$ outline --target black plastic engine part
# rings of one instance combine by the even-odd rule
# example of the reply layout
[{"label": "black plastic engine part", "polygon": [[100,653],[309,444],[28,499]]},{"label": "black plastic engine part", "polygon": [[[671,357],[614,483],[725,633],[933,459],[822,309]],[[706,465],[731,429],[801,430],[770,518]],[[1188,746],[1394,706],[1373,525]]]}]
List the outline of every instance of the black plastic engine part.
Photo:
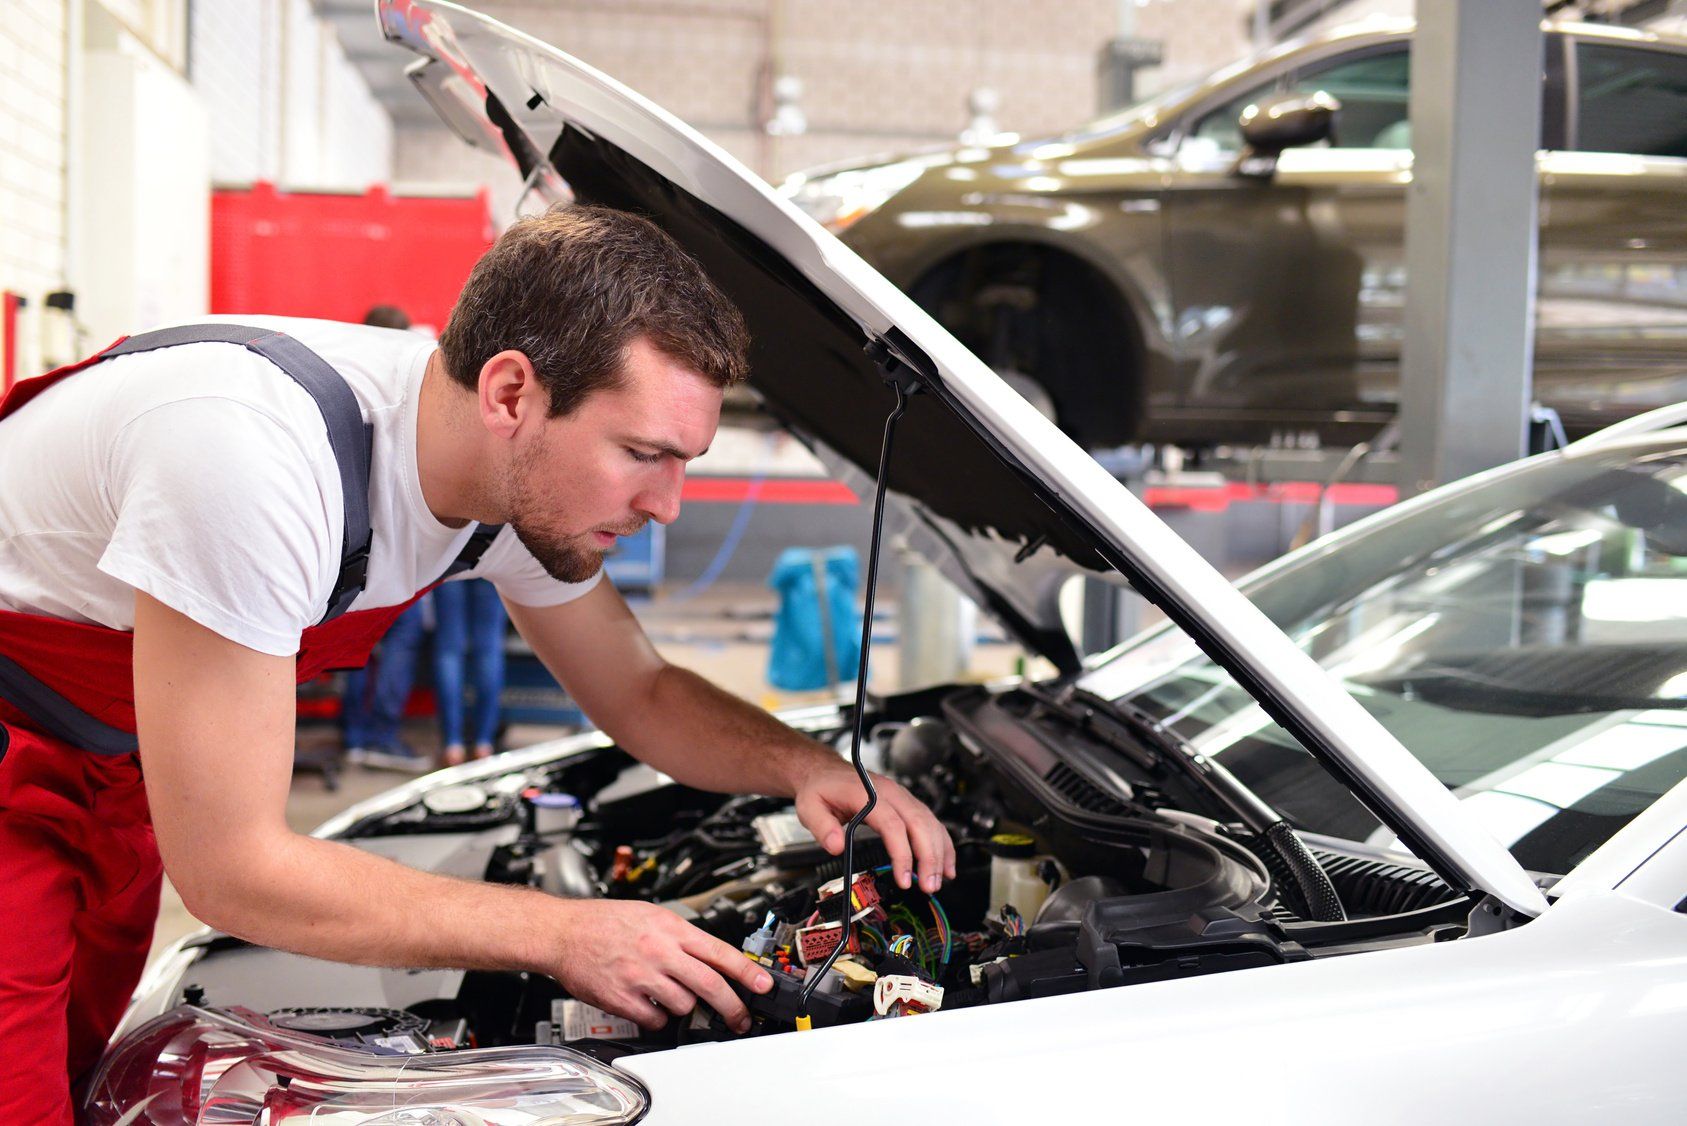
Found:
[{"label": "black plastic engine part", "polygon": [[947,722],[934,716],[921,716],[915,718],[893,735],[888,748],[888,764],[897,776],[919,777],[926,775],[949,758],[954,748],[954,732]]},{"label": "black plastic engine part", "polygon": [[1073,944],[1035,951],[987,967],[983,972],[984,995],[991,1003],[1202,975],[1306,959],[1306,952],[1262,919],[1224,907],[1212,907],[1186,914],[1155,896],[1131,896],[1093,901],[1086,907]]},{"label": "black plastic engine part", "polygon": [[319,1036],[344,1043],[368,1045],[380,1038],[408,1035],[416,1037],[424,1046],[428,1041],[429,1021],[419,1015],[399,1010],[375,1008],[344,1008],[311,1007],[278,1009],[265,1015],[277,1028]]},{"label": "black plastic engine part", "polygon": [[610,836],[629,836],[653,826],[673,823],[684,809],[709,808],[720,803],[718,797],[667,779],[647,764],[635,764],[622,770],[615,780],[597,792],[590,804],[591,812],[605,827]]},{"label": "black plastic engine part", "polygon": [[[792,1026],[801,1012],[803,982],[791,975],[781,972],[771,972],[774,986],[768,993],[757,994],[735,982],[729,983],[745,1003],[751,1014],[782,1026]],[[825,1027],[864,1020],[872,1012],[866,996],[850,992],[830,993],[816,990],[807,998],[807,1013],[814,1027]]]},{"label": "black plastic engine part", "polygon": [[1128,889],[1118,880],[1104,876],[1085,876],[1070,881],[1052,891],[1037,913],[1031,933],[1034,937],[1049,930],[1078,927],[1089,904],[1097,900],[1122,897],[1128,895]]}]

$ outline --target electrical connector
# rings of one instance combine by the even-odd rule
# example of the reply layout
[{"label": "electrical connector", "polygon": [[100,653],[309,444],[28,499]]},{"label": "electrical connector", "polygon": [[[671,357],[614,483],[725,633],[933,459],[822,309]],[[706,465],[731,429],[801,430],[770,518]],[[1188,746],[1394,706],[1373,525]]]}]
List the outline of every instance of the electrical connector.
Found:
[{"label": "electrical connector", "polygon": [[770,912],[761,928],[746,937],[741,948],[745,953],[760,958],[770,958],[778,945],[774,925],[776,921]]},{"label": "electrical connector", "polygon": [[843,937],[842,926],[839,922],[828,922],[797,930],[796,935],[796,951],[800,962],[805,966],[824,961],[841,942]]},{"label": "electrical connector", "polygon": [[944,991],[941,987],[913,975],[880,976],[875,983],[873,997],[875,1011],[880,1017],[903,1016],[936,1011],[941,1008]]}]

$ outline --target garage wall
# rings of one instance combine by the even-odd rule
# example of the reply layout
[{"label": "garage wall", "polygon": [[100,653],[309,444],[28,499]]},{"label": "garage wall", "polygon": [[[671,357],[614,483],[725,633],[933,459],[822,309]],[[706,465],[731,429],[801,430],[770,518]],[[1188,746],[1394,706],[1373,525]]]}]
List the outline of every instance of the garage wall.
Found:
[{"label": "garage wall", "polygon": [[[970,123],[969,93],[985,85],[999,94],[998,128],[1028,135],[1054,132],[1090,119],[1097,113],[1097,64],[1102,45],[1120,33],[1122,12],[1135,36],[1164,41],[1167,64],[1141,72],[1138,91],[1147,93],[1211,70],[1247,53],[1252,0],[1107,0],[812,0],[479,0],[474,6],[605,71],[689,122],[750,167],[775,181],[795,170],[849,158],[951,144]],[[482,166],[464,167],[454,146],[426,121],[401,130],[396,146],[399,179],[461,183]],[[772,79],[782,74],[800,79],[807,130],[799,135],[769,136],[762,125],[773,115]],[[496,185],[503,172],[494,166],[486,183]]]},{"label": "garage wall", "polygon": [[208,115],[212,144],[212,176],[219,182],[247,182],[260,179],[275,181],[280,175],[279,155],[281,75],[273,44],[279,42],[281,6],[270,0],[222,0],[214,4],[195,4],[190,32],[193,85],[213,108]]},{"label": "garage wall", "polygon": [[521,187],[520,180],[513,167],[505,160],[469,146],[442,128],[401,127],[395,132],[393,179],[405,192],[425,192],[429,190],[459,191],[468,186],[484,186],[489,189],[494,223],[500,231],[513,218]]},{"label": "garage wall", "polygon": [[[1004,129],[1032,132],[1058,129],[1094,115],[1097,54],[1118,27],[1118,0],[858,0],[845,4],[819,0],[558,0],[545,3],[482,0],[474,6],[603,70],[680,116],[755,170],[776,179],[801,167],[865,154],[951,143],[969,123],[968,92],[988,84],[1002,96],[997,122]],[[399,142],[401,179],[461,180],[460,171],[439,160],[453,151],[424,139],[431,129],[404,130]],[[800,102],[809,127],[799,136],[769,137],[761,126],[772,110],[771,80],[782,73],[796,76],[806,87]],[[1215,0],[1232,9],[1239,0]]]},{"label": "garage wall", "polygon": [[77,293],[77,315],[88,347],[97,347],[123,334],[204,314],[207,308],[210,141],[202,101],[179,71],[103,9],[89,8],[72,93],[84,110],[72,135],[71,160],[82,184],[67,212],[75,237],[69,262]]},{"label": "garage wall", "polygon": [[0,140],[0,278],[0,288],[23,295],[29,302],[18,322],[18,375],[35,374],[42,368],[41,297],[64,284],[66,251],[65,242],[67,70],[67,10],[62,0],[12,0],[0,28]]},{"label": "garage wall", "polygon": [[194,5],[191,30],[193,83],[202,95],[210,120],[213,142],[213,177],[218,183],[241,184],[265,180],[296,188],[362,189],[392,180],[392,125],[386,112],[374,99],[329,26],[319,19],[308,0],[220,0]]}]

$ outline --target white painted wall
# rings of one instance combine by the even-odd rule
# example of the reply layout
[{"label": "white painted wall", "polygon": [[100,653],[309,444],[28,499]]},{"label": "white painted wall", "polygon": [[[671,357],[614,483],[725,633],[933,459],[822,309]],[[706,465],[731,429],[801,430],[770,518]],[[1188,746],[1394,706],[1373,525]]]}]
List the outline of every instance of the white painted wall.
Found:
[{"label": "white painted wall", "polygon": [[190,30],[192,82],[206,106],[211,140],[211,168],[214,181],[221,183],[245,183],[261,179],[275,182],[280,176],[280,134],[281,72],[273,45],[279,41],[281,7],[272,0],[222,0],[195,5]]},{"label": "white painted wall", "polygon": [[202,315],[208,308],[210,137],[206,114],[195,91],[179,73],[99,10],[90,10],[78,89],[85,107],[74,148],[74,159],[88,172],[70,218],[77,227],[75,275],[79,280],[78,315],[92,339],[102,342],[161,323]]},{"label": "white painted wall", "polygon": [[1320,34],[1338,27],[1374,19],[1412,19],[1415,15],[1415,0],[1351,0],[1332,13],[1316,20],[1300,31],[1296,32],[1295,38]]},{"label": "white painted wall", "polygon": [[[263,178],[286,186],[361,190],[393,179],[392,125],[308,0],[204,0],[189,7],[185,0],[6,0],[0,26],[0,286],[27,299],[17,329],[18,375],[33,375],[146,323],[204,312],[208,252],[207,189],[211,182],[244,183]],[[43,310],[46,293],[73,289],[85,331],[78,339],[66,317]]]},{"label": "white painted wall", "polygon": [[262,179],[287,187],[361,191],[374,183],[389,183],[393,177],[393,131],[389,117],[372,95],[327,24],[318,19],[309,0],[221,0],[194,5],[191,31],[193,84],[201,95],[211,123],[213,179],[220,184],[243,184]]},{"label": "white painted wall", "polygon": [[8,0],[0,27],[0,288],[21,294],[29,302],[18,324],[18,376],[38,374],[49,361],[64,357],[44,355],[42,297],[64,285],[65,270],[67,145],[64,124],[67,112],[67,62],[69,31],[66,4],[61,0]]},{"label": "white painted wall", "polygon": [[359,71],[347,58],[337,39],[325,27],[322,34],[321,93],[319,101],[322,171],[328,183],[360,189],[372,183],[390,183],[394,178],[394,129],[388,113],[372,95]]}]

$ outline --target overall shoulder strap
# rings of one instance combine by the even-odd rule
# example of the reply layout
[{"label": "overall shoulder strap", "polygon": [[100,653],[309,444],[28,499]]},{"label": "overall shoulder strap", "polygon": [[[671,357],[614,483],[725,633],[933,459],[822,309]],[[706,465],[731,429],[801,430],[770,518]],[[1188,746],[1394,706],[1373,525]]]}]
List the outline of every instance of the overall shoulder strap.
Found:
[{"label": "overall shoulder strap", "polygon": [[338,467],[343,499],[344,533],[340,567],[322,623],[342,615],[365,587],[372,535],[368,500],[374,430],[364,420],[356,398],[338,371],[302,343],[275,330],[230,324],[205,324],[171,327],[130,337],[102,354],[101,359],[193,343],[217,342],[241,345],[272,363],[310,393],[324,419],[332,452]]},{"label": "overall shoulder strap", "polygon": [[452,563],[447,568],[438,581],[442,582],[475,567],[504,526],[483,524],[478,526]]}]

